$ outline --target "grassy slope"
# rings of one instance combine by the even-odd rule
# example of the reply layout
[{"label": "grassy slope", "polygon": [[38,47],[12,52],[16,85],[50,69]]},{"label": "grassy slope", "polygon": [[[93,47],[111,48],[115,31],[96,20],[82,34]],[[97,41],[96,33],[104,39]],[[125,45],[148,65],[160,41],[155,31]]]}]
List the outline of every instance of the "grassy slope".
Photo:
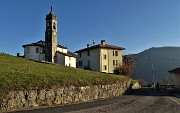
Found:
[{"label": "grassy slope", "polygon": [[73,85],[80,86],[92,84],[109,84],[118,81],[126,80],[130,78],[128,78],[124,76],[118,76],[102,73],[73,68],[57,65],[50,64],[40,63],[26,59],[3,54],[0,53],[0,92],[5,91],[11,90],[26,89],[32,88],[49,87],[55,85]]}]

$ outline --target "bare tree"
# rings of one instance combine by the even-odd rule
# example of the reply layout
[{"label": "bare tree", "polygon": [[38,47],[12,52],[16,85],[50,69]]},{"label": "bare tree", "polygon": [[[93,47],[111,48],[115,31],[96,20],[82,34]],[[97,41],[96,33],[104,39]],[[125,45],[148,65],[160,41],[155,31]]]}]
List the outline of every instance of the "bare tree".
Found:
[{"label": "bare tree", "polygon": [[163,81],[164,84],[167,85],[174,85],[174,81],[172,77],[164,76]]},{"label": "bare tree", "polygon": [[123,64],[128,65],[132,68],[132,72],[134,68],[137,67],[138,63],[138,60],[136,56],[134,55],[128,54],[130,55],[124,55],[123,58]]}]

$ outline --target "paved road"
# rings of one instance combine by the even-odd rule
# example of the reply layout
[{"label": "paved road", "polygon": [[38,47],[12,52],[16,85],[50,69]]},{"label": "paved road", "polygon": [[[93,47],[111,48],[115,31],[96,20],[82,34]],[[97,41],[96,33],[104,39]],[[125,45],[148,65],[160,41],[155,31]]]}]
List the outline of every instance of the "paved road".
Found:
[{"label": "paved road", "polygon": [[65,113],[63,112],[68,113],[180,113],[180,103],[174,99],[176,98],[172,96],[167,96],[167,94],[161,93],[158,92],[152,89],[147,88],[143,88],[139,90],[130,95],[125,95],[118,97],[112,98],[110,99],[97,101],[79,104],[62,106],[53,107],[35,110],[24,111],[14,112],[15,113]]}]

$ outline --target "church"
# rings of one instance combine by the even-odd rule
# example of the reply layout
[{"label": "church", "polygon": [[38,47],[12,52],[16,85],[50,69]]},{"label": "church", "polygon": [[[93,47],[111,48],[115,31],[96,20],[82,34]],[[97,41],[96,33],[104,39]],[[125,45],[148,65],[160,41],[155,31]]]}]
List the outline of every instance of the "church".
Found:
[{"label": "church", "polygon": [[76,68],[76,58],[77,58],[76,54],[72,53],[73,52],[68,51],[68,48],[63,46],[59,44],[57,44],[57,18],[53,11],[52,6],[51,9],[50,13],[46,15],[46,24],[45,37],[45,41],[43,41],[41,40],[35,43],[27,44],[22,46],[24,49],[24,58],[31,59],[37,61],[44,61],[59,64]]}]

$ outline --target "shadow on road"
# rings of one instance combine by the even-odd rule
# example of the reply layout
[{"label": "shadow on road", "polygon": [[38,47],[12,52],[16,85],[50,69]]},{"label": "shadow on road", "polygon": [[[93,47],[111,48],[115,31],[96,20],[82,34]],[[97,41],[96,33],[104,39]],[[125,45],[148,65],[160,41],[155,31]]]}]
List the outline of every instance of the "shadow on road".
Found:
[{"label": "shadow on road", "polygon": [[128,91],[123,94],[126,95],[136,95],[139,96],[137,95],[146,96],[174,96],[178,93],[174,91],[162,91],[156,90],[152,88],[146,87],[144,87],[139,89],[133,90],[126,90]]}]

